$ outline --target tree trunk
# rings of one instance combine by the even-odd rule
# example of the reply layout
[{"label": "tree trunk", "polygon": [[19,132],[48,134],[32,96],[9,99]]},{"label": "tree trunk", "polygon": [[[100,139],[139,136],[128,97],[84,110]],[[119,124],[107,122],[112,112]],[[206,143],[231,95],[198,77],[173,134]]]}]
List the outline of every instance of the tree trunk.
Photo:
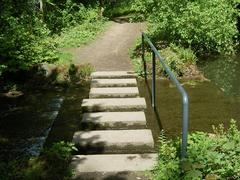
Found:
[{"label": "tree trunk", "polygon": [[100,6],[100,18],[104,17],[103,16],[104,6],[104,0],[99,0]]},{"label": "tree trunk", "polygon": [[44,13],[43,6],[43,0],[39,0],[39,9],[42,14]]}]

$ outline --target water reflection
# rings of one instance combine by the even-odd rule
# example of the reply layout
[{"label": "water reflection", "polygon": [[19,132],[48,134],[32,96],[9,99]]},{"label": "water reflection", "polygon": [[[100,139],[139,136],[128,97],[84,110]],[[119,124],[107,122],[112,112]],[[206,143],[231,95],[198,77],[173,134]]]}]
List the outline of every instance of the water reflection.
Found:
[{"label": "water reflection", "polygon": [[236,54],[238,55],[230,56],[220,56],[203,58],[199,61],[203,63],[199,64],[200,69],[204,72],[204,75],[220,88],[227,95],[229,95],[235,97],[237,96],[240,97],[240,54]]},{"label": "water reflection", "polygon": [[[222,123],[228,127],[231,117],[239,121],[240,113],[239,109],[240,103],[240,99],[229,96],[224,93],[214,84],[210,82],[181,82],[184,87],[187,91],[189,95],[190,104],[189,123],[189,131],[199,131],[212,132],[212,125],[217,125]],[[176,88],[171,84],[169,80],[156,80],[156,93],[157,91],[156,101],[157,105],[155,111],[151,106],[151,80],[138,80],[140,94],[146,98],[147,104],[147,108],[146,112],[148,128],[149,126],[153,131],[154,138],[156,141],[162,128],[169,137],[175,136],[179,136],[181,133],[182,110],[181,97]]]}]

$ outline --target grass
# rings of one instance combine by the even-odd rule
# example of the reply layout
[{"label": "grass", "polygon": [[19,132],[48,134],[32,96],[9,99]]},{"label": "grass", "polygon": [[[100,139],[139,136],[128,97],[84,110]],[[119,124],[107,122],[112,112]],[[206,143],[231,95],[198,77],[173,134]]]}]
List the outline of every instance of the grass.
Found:
[{"label": "grass", "polygon": [[93,23],[87,22],[87,21],[82,24],[77,25],[73,27],[65,29],[59,36],[55,36],[54,39],[56,43],[58,48],[59,48],[57,56],[58,56],[58,61],[55,62],[56,65],[69,65],[71,64],[73,59],[73,55],[71,53],[67,52],[66,53],[66,49],[73,48],[77,48],[87,44],[91,42],[96,39],[96,37],[106,29],[111,23],[107,21],[103,20]]},{"label": "grass", "polygon": [[74,48],[79,47],[88,43],[95,39],[98,35],[106,29],[110,23],[106,21],[102,20],[104,21],[98,21],[94,23],[86,22],[84,23],[71,28],[69,28],[63,31],[61,35],[56,37],[56,40],[58,44],[59,48]]},{"label": "grass", "polygon": [[71,64],[73,59],[73,55],[71,53],[63,51],[59,51],[58,54],[58,58],[59,58],[57,62],[54,64],[59,65],[67,65]]}]

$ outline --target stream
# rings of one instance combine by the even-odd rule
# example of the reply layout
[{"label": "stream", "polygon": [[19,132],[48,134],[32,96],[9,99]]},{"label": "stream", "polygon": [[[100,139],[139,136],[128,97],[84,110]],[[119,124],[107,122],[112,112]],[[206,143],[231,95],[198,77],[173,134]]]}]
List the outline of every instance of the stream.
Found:
[{"label": "stream", "polygon": [[[43,146],[50,146],[52,143],[62,141],[71,141],[74,131],[81,129],[81,118],[82,114],[81,107],[81,103],[82,99],[87,98],[89,91],[89,83],[81,85],[73,85],[66,90],[61,89],[57,89],[41,91],[34,90],[18,98],[8,98],[0,97],[0,159],[8,160],[17,158],[24,155],[37,156]],[[210,57],[201,60],[200,69],[210,81],[180,81],[187,91],[190,99],[189,120],[189,131],[199,131],[212,132],[212,125],[217,125],[221,123],[228,127],[231,119],[235,119],[240,126],[240,113],[239,109],[240,105],[240,64],[239,55],[232,57]],[[157,105],[155,111],[151,106],[151,80],[138,79],[138,85],[141,96],[145,97],[148,107],[146,111],[147,123],[148,128],[152,129],[153,135],[156,142],[162,129],[168,137],[180,136],[181,132],[182,108],[180,95],[177,91],[175,86],[171,84],[169,80],[160,79],[156,80],[156,101]]]},{"label": "stream", "polygon": [[26,155],[33,156],[38,156],[43,146],[51,145],[52,143],[60,141],[71,141],[73,132],[78,125],[81,113],[80,106],[82,99],[88,97],[89,85],[84,84],[84,86],[70,86],[67,91],[61,88],[57,88],[50,90],[43,90],[41,91],[33,90],[20,97],[14,98],[0,97],[0,159],[9,160],[19,158]]},{"label": "stream", "polygon": [[[239,54],[232,57],[211,57],[201,60],[202,63],[197,65],[204,74],[205,77],[209,79],[209,81],[181,81],[181,83],[188,93],[189,97],[189,128],[190,132],[197,131],[212,132],[212,125],[224,124],[227,128],[231,119],[235,119],[240,127],[240,109],[239,111],[240,103],[240,63]],[[176,88],[169,80],[165,79],[166,80],[160,79],[156,80],[156,111],[151,106],[151,80],[139,79],[138,83],[141,96],[144,96],[147,102],[147,106],[148,108],[146,112],[147,116],[148,127],[152,129],[154,138],[156,142],[162,129],[168,137],[173,137],[181,135],[182,110],[181,97]]]}]

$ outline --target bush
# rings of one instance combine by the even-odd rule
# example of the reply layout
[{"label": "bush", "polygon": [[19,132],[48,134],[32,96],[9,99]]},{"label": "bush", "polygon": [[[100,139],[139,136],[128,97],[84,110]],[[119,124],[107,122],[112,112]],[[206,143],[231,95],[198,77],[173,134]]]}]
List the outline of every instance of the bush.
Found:
[{"label": "bush", "polygon": [[63,4],[62,4],[56,1],[55,3],[47,3],[45,9],[46,13],[44,13],[44,20],[50,30],[56,33],[59,33],[65,28],[79,24],[82,22],[86,20],[90,22],[94,22],[98,20],[99,18],[98,12],[97,8],[86,7],[82,4],[80,3],[76,3],[72,0],[65,0],[67,1]]},{"label": "bush", "polygon": [[[197,58],[194,52],[189,48],[184,48],[180,46],[178,46],[174,44],[170,44],[170,46],[161,50],[159,52],[162,57],[165,58],[165,62],[170,68],[173,73],[178,77],[187,77],[191,76],[191,77],[200,75],[200,73],[197,68],[196,64]],[[134,68],[136,73],[140,76],[144,76],[145,74],[144,69],[144,65],[141,58],[135,58],[136,54],[132,54]],[[146,70],[146,74],[151,76],[152,72],[152,58],[150,53],[146,52],[145,51]],[[167,75],[162,65],[158,59],[156,59],[156,75],[159,76],[165,76]]]},{"label": "bush", "polygon": [[2,28],[0,36],[0,60],[1,66],[0,70],[4,70],[8,69],[8,71],[26,70],[40,63],[45,62],[51,62],[57,59],[56,52],[54,44],[49,37],[50,32],[46,27],[43,22],[36,17],[32,17],[29,15],[23,15],[19,17],[15,17],[11,16],[4,19],[4,24],[5,24]]},{"label": "bush", "polygon": [[24,172],[24,179],[28,180],[41,179],[58,180],[70,178],[72,175],[71,168],[70,170],[69,164],[71,160],[71,154],[73,150],[76,150],[73,144],[71,143],[66,143],[61,141],[61,142],[53,144],[54,145],[50,148],[45,148],[42,152],[40,156],[35,158],[30,159],[28,167]]},{"label": "bush", "polygon": [[39,157],[22,157],[17,159],[5,161],[1,161],[0,166],[0,179],[3,180],[21,179],[28,180],[38,180],[42,179],[55,180],[70,179],[72,176],[72,171],[69,165],[71,161],[71,156],[72,152],[76,150],[73,144],[71,143],[61,141],[57,143],[54,143],[51,147],[43,149]]},{"label": "bush", "polygon": [[240,179],[240,132],[237,128],[235,120],[231,120],[230,128],[226,130],[224,129],[223,125],[219,125],[219,127],[213,127],[214,134],[209,134],[202,132],[197,132],[193,133],[189,136],[188,147],[188,157],[184,160],[180,162],[179,155],[180,140],[167,140],[164,136],[160,136],[159,153],[158,162],[152,174],[154,179],[164,180],[171,179],[197,179],[201,180],[205,178],[208,179]]},{"label": "bush", "polygon": [[237,21],[237,10],[233,1],[223,0],[197,0],[191,1],[185,0],[181,1],[171,0],[163,0],[159,1],[155,0],[151,0],[145,1],[135,0],[134,8],[141,10],[149,23],[149,30],[152,36],[158,41],[159,39],[168,41],[176,44],[180,44],[184,47],[191,47],[195,52],[208,53],[216,52],[219,53],[230,53],[234,51],[235,43],[234,39],[236,39],[238,33],[236,25]]}]

